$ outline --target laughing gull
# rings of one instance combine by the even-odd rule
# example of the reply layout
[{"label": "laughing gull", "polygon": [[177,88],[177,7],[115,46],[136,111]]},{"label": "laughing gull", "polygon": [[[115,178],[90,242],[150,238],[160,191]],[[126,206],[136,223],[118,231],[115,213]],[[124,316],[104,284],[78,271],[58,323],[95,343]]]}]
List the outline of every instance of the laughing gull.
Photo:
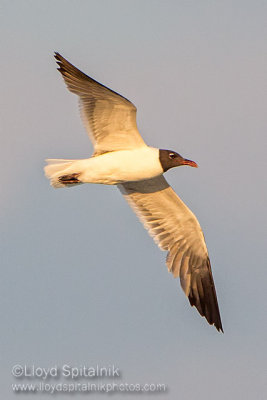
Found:
[{"label": "laughing gull", "polygon": [[174,151],[155,148],[146,145],[137,128],[136,119],[136,108],[129,100],[99,83],[79,70],[59,54],[55,52],[55,58],[68,89],[73,93],[79,96],[81,115],[85,126],[94,147],[94,153],[90,159],[75,160],[48,159],[45,169],[45,173],[55,188],[75,186],[84,183],[92,183],[116,185],[160,248],[168,252],[166,261],[167,267],[174,277],[179,277],[181,285],[191,305],[196,307],[200,314],[205,317],[209,324],[214,325],[218,331],[223,331],[209,257],[202,230],[195,216],[176,194],[164,178],[163,173],[171,168],[183,165],[197,167],[196,163],[183,157]]}]

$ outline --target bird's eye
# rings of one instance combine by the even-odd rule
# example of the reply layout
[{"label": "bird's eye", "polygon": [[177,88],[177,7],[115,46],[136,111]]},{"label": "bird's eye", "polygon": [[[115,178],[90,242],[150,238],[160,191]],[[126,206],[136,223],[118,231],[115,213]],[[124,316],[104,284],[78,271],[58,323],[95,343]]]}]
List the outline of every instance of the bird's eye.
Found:
[{"label": "bird's eye", "polygon": [[169,153],[169,157],[170,159],[174,159],[176,156],[176,154],[174,153]]}]

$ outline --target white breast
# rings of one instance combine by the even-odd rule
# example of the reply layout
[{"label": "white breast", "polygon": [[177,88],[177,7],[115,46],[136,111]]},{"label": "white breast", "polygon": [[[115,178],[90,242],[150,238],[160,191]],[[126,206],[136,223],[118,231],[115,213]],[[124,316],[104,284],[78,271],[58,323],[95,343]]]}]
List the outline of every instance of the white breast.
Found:
[{"label": "white breast", "polygon": [[81,160],[79,166],[81,170],[81,174],[79,178],[82,182],[91,183],[116,184],[131,181],[137,181],[147,179],[161,175],[163,172],[159,157],[159,149],[146,146],[132,150],[125,150],[106,153],[96,157],[93,157],[87,160]]}]

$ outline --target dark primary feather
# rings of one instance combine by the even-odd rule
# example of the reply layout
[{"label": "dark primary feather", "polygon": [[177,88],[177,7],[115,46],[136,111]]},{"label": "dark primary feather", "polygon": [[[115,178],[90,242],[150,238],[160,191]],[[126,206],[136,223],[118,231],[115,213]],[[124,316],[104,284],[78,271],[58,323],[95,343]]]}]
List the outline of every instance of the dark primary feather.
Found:
[{"label": "dark primary feather", "polygon": [[191,305],[196,307],[200,314],[205,317],[210,324],[214,324],[218,331],[223,331],[219,310],[217,298],[210,263],[209,257],[207,257],[199,267],[193,267],[192,270],[190,290],[188,296],[189,301]]},{"label": "dark primary feather", "polygon": [[[98,82],[92,78],[85,74],[69,62],[62,56],[56,51],[54,56],[57,61],[59,67],[58,69],[62,74],[65,78],[67,84],[70,90],[77,94],[77,89],[80,88],[85,90],[89,90],[86,85],[89,82],[100,87],[97,89],[103,90],[102,94],[103,93],[107,95],[108,94],[112,93],[116,96],[118,96],[126,101],[131,104],[133,104],[129,100],[119,94],[111,89]],[[72,84],[72,78],[77,78],[77,83],[76,81],[77,86]]]}]

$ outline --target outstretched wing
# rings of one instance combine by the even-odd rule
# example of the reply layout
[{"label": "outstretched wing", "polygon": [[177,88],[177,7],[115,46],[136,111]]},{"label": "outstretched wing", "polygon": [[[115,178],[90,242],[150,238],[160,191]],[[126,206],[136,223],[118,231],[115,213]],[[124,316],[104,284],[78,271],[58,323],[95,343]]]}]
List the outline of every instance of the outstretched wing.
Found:
[{"label": "outstretched wing", "polygon": [[104,153],[109,151],[131,149],[146,145],[138,131],[136,123],[136,107],[128,100],[117,93],[109,89],[83,73],[70,63],[58,53],[55,53],[55,58],[59,67],[58,69],[61,73],[69,90],[79,96],[82,119],[91,140],[94,146],[94,155]]},{"label": "outstretched wing", "polygon": [[167,182],[163,176],[151,179],[137,182],[129,182],[118,185],[122,193],[150,234],[162,250],[167,250],[168,252],[166,263],[168,268],[173,274],[174,277],[180,277],[181,285],[192,306],[195,306],[201,315],[205,317],[210,324],[214,324],[218,331],[223,331],[209,257],[202,230],[195,216],[176,194]]}]

